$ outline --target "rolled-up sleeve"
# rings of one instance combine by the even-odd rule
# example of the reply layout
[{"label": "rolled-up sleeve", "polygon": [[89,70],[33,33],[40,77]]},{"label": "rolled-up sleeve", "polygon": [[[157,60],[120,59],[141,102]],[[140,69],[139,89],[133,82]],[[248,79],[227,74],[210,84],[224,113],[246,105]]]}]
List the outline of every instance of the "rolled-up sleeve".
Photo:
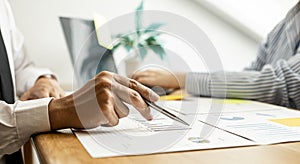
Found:
[{"label": "rolled-up sleeve", "polygon": [[3,101],[0,101],[0,132],[1,130],[0,137],[0,156],[7,154],[10,154],[20,149],[23,144],[29,139],[31,135],[36,133],[48,131],[51,129],[49,120],[48,109],[48,105],[52,98],[44,98],[42,99],[33,100],[27,101],[16,101],[15,104],[8,104]]}]

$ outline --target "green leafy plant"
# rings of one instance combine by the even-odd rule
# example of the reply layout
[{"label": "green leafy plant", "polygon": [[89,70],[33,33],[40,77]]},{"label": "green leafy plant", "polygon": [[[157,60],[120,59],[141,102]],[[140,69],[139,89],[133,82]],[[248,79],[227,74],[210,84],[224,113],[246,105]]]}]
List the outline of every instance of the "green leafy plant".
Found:
[{"label": "green leafy plant", "polygon": [[148,49],[150,49],[156,54],[163,60],[166,54],[161,42],[158,38],[162,33],[156,30],[158,30],[164,24],[160,23],[153,23],[148,26],[149,27],[143,28],[142,23],[144,0],[142,0],[142,1],[135,11],[135,32],[127,34],[119,34],[114,38],[118,41],[113,45],[113,51],[121,47],[125,48],[127,52],[129,52],[133,49],[137,50],[137,51],[139,55],[142,60],[146,57]]}]

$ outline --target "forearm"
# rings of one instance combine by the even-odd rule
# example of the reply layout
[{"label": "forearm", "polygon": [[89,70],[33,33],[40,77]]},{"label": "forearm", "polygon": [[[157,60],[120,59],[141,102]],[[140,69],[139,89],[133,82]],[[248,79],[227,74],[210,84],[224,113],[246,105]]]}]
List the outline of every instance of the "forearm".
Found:
[{"label": "forearm", "polygon": [[[272,100],[268,100],[275,97],[275,95],[280,88],[278,87],[284,87],[280,84],[280,80],[273,76],[271,72],[226,72],[224,76],[219,73],[210,73],[212,74],[204,73],[198,73],[189,74],[187,79],[187,91],[192,94],[197,95],[217,97],[224,97],[224,94],[228,98],[237,98],[257,100],[270,102]],[[271,102],[274,103],[274,101]]]},{"label": "forearm", "polygon": [[82,126],[77,115],[76,110],[73,99],[73,97],[74,96],[70,95],[60,99],[53,99],[49,104],[49,117],[51,129],[54,130],[66,128],[73,128],[82,127]]},{"label": "forearm", "polygon": [[185,83],[185,87],[186,91],[190,94],[200,96],[198,95],[205,96],[211,96],[210,83],[211,80],[209,74],[207,73],[193,73],[191,72],[186,74]]},{"label": "forearm", "polygon": [[297,64],[300,59],[300,56],[289,59],[289,61],[278,61],[276,68],[269,65],[265,66],[260,72],[256,71],[250,72],[225,72],[225,78],[217,73],[207,74],[209,73],[196,73],[188,74],[186,79],[186,87],[188,92],[195,95],[200,95],[218,97],[222,97],[225,93],[226,97],[235,98],[250,99],[265,102],[276,104],[289,107],[298,108],[300,107],[299,100],[298,102],[300,91],[294,88],[300,88],[299,71],[299,64]]}]

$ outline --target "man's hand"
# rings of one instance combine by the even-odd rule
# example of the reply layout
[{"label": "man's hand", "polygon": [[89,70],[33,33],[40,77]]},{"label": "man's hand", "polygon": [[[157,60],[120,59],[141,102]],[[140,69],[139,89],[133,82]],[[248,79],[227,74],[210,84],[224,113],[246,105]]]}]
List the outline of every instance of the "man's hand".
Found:
[{"label": "man's hand", "polygon": [[22,95],[20,99],[21,100],[23,101],[28,100],[43,98],[48,97],[60,98],[64,96],[65,94],[63,90],[59,85],[56,79],[51,78],[41,77],[35,82],[34,86]]},{"label": "man's hand", "polygon": [[113,126],[118,124],[120,118],[128,116],[129,111],[128,107],[123,102],[130,104],[138,110],[142,116],[148,120],[153,119],[149,108],[143,99],[146,99],[153,102],[158,100],[159,96],[150,89],[146,87],[134,80],[112,73],[104,71],[99,74],[93,79],[86,83],[83,87],[76,91],[71,95],[58,99],[52,100],[49,105],[49,117],[52,130],[70,127],[73,128],[93,128],[103,124],[107,124]]},{"label": "man's hand", "polygon": [[145,85],[153,87],[154,86],[159,86],[165,88],[171,88],[173,89],[184,88],[185,84],[185,80],[186,74],[184,73],[172,73],[168,71],[159,69],[148,69],[150,70],[140,71],[135,73],[132,77],[132,78]]}]

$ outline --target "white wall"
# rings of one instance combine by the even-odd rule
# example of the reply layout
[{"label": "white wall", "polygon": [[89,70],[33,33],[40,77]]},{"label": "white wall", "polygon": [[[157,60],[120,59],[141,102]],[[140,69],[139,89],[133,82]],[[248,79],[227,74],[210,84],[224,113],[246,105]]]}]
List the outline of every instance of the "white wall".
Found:
[{"label": "white wall", "polygon": [[234,26],[242,32],[243,32],[251,38],[260,41],[265,35],[267,33],[273,29],[276,24],[284,18],[286,14],[299,0],[237,0],[194,0],[204,7],[205,7],[218,16]]},{"label": "white wall", "polygon": [[[75,16],[91,18],[95,12],[101,14],[107,18],[111,19],[125,13],[132,12],[140,2],[139,0],[11,0],[11,4],[14,12],[16,21],[19,28],[23,33],[25,37],[25,45],[27,51],[31,56],[36,65],[50,68],[57,73],[62,84],[71,84],[73,78],[72,69],[62,31],[58,20],[58,16]],[[191,21],[195,23],[206,33],[213,43],[217,50],[223,62],[224,66],[227,70],[240,70],[251,62],[256,55],[257,43],[241,33],[203,8],[197,3],[191,0],[145,0],[145,9],[149,9],[169,11],[190,19]],[[238,62],[231,62],[233,61],[240,61]]]}]

